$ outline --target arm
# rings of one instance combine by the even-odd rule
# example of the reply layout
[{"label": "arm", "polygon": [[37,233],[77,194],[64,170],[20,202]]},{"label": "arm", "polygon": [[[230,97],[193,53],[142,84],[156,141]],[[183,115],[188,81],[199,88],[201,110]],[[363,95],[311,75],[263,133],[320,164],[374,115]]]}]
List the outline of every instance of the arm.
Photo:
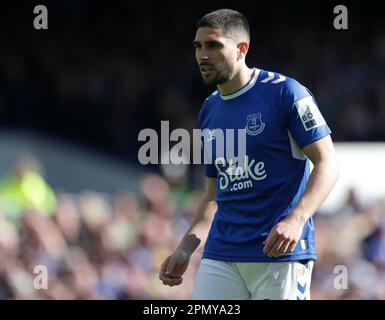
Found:
[{"label": "arm", "polygon": [[215,199],[216,191],[215,178],[207,178],[207,189],[199,204],[190,226],[175,251],[162,263],[159,277],[163,282],[166,285],[172,286],[181,284],[183,280],[182,276],[188,266],[192,254],[198,247],[201,241],[196,235],[194,231],[197,225],[203,220],[205,212],[209,203]]},{"label": "arm", "polygon": [[190,226],[176,250],[184,250],[187,254],[191,255],[196,249],[199,245],[201,240],[197,238],[194,231],[197,225],[203,220],[205,212],[209,203],[215,199],[216,189],[215,178],[207,178],[207,189],[204,195],[199,204],[195,215],[194,216]]},{"label": "arm", "polygon": [[310,144],[303,149],[304,152],[314,165],[313,170],[311,174],[304,193],[290,214],[272,229],[264,243],[264,252],[271,257],[277,256],[289,252],[293,252],[298,241],[301,236],[304,225],[309,218],[318,210],[329,194],[338,178],[339,174],[338,160],[336,156],[335,151],[330,135]]}]

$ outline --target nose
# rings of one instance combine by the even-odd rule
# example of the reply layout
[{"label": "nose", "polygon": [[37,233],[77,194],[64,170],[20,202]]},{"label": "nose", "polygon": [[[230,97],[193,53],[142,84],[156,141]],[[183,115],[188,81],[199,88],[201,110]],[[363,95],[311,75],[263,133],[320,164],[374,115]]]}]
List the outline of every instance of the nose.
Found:
[{"label": "nose", "polygon": [[197,54],[198,61],[201,62],[208,61],[208,55],[206,50],[202,48]]}]

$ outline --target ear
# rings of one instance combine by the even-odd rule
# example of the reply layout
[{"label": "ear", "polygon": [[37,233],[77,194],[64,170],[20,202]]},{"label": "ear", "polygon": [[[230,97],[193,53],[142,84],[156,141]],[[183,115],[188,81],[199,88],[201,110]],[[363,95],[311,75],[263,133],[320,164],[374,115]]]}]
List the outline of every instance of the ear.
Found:
[{"label": "ear", "polygon": [[241,59],[245,59],[246,56],[249,48],[249,43],[245,41],[241,41],[237,46],[238,50],[238,60]]}]

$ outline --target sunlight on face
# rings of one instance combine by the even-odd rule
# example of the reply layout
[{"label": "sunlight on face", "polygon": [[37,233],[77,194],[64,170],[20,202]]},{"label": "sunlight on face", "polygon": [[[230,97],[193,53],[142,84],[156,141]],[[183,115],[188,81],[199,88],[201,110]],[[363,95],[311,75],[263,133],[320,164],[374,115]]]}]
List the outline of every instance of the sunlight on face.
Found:
[{"label": "sunlight on face", "polygon": [[206,84],[213,85],[223,84],[233,77],[235,71],[235,67],[237,59],[237,43],[232,38],[222,35],[221,30],[207,27],[202,27],[197,30],[195,39],[193,43],[195,47],[195,54],[197,62],[200,68],[201,74]]}]

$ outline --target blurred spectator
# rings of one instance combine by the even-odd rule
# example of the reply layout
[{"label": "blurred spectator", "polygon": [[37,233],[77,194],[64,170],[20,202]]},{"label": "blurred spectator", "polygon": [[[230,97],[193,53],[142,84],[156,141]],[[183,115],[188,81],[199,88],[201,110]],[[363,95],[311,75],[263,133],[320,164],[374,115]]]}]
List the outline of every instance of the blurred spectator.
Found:
[{"label": "blurred spectator", "polygon": [[42,168],[37,158],[31,155],[26,155],[20,159],[14,170],[0,182],[0,210],[6,213],[7,218],[15,220],[21,216],[26,209],[34,209],[42,214],[49,216],[53,214],[56,209],[56,198],[52,189],[46,181],[43,176]]}]

